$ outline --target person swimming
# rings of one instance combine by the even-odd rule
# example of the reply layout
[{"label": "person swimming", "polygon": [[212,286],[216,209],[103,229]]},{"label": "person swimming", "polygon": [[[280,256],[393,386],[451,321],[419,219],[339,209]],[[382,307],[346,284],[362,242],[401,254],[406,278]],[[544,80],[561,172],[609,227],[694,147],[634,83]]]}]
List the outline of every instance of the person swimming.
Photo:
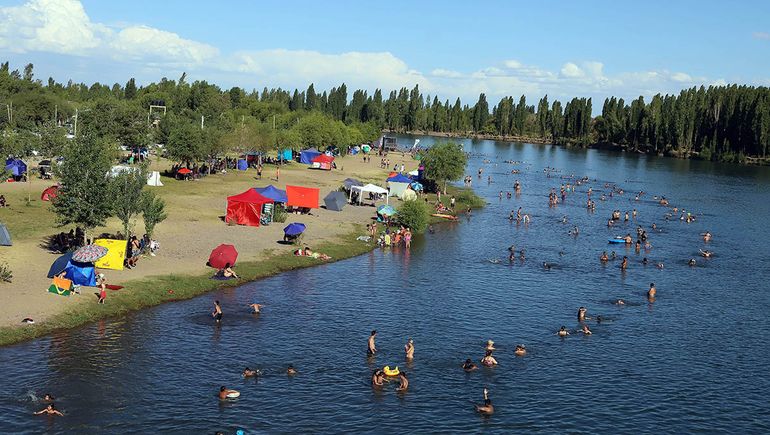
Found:
[{"label": "person swimming", "polygon": [[600,262],[605,263],[609,261],[609,258],[606,252],[607,251],[603,251],[601,255],[600,256]]},{"label": "person swimming", "polygon": [[706,232],[702,234],[703,238],[704,241],[707,242],[711,240],[712,236],[712,234],[708,231],[706,231]]},{"label": "person swimming", "polygon": [[614,302],[615,305],[624,305],[626,304],[624,300],[623,299],[619,299]]},{"label": "person swimming", "polygon": [[53,403],[49,403],[45,408],[39,411],[35,412],[34,411],[34,415],[39,415],[43,414],[47,415],[64,416],[64,414],[55,408],[55,404]]},{"label": "person swimming", "polygon": [[256,303],[251,303],[253,304],[249,304],[248,306],[253,309],[253,314],[260,314],[261,311],[260,311],[263,306],[264,308],[264,305]]},{"label": "person swimming", "polygon": [[701,250],[703,249],[699,250],[702,257],[703,256],[705,258],[710,258],[713,256],[713,252],[706,250]]},{"label": "person swimming", "polygon": [[477,369],[478,367],[475,363],[474,364],[470,358],[469,359],[465,359],[467,360],[462,364],[463,371],[470,372]]},{"label": "person swimming", "polygon": [[552,265],[544,261],[542,265],[545,270],[551,270],[552,266]]},{"label": "person swimming", "polygon": [[558,336],[563,337],[570,335],[565,326],[561,326],[561,327],[557,333]]},{"label": "person swimming", "polygon": [[526,349],[524,345],[520,344],[518,345],[516,345],[514,352],[515,355],[518,356],[524,356],[526,353]]},{"label": "person swimming", "polygon": [[212,313],[212,315],[218,324],[222,322],[221,321],[223,314],[220,304],[219,300],[215,300],[214,305],[214,310]]},{"label": "person swimming", "polygon": [[628,260],[627,256],[624,256],[621,263],[620,268],[622,270],[627,270]]},{"label": "person swimming", "polygon": [[411,337],[406,344],[405,347],[405,356],[407,360],[412,360],[414,356],[414,349],[415,351],[413,339],[412,341]]},{"label": "person swimming", "polygon": [[53,396],[49,393],[46,393],[43,398],[42,401],[45,402],[52,402],[55,400]]},{"label": "person swimming", "polygon": [[494,341],[490,340],[489,339],[486,343],[485,350],[488,351],[493,351],[497,349],[494,346]]},{"label": "person swimming", "polygon": [[297,370],[295,368],[292,364],[289,364],[287,368],[287,375],[292,376],[297,374]]},{"label": "person swimming", "polygon": [[491,367],[497,365],[498,363],[494,357],[492,356],[492,352],[491,350],[487,350],[484,357],[482,358],[481,363],[483,365],[487,367]]},{"label": "person swimming", "polygon": [[398,376],[399,378],[400,383],[399,387],[397,387],[396,391],[398,391],[402,392],[407,390],[408,388],[409,382],[405,372],[401,371]]},{"label": "person swimming", "polygon": [[691,258],[688,262],[688,266],[692,267],[696,266],[696,260],[693,258]]},{"label": "person swimming", "polygon": [[485,387],[483,391],[484,395],[484,400],[483,404],[474,404],[475,410],[479,413],[486,415],[490,415],[494,413],[494,407],[491,400],[488,396],[488,391]]},{"label": "person swimming", "polygon": [[592,333],[589,328],[588,325],[584,324],[583,324],[581,328],[581,332],[585,335],[591,335]]},{"label": "person swimming", "polygon": [[655,299],[656,293],[656,289],[654,283],[650,283],[650,287],[647,293],[647,299],[651,301]]},{"label": "person swimming", "polygon": [[247,367],[243,370],[242,375],[244,377],[252,377],[257,376],[257,371],[251,369]]},{"label": "person swimming", "polygon": [[371,383],[373,388],[381,387],[384,383],[384,374],[381,370],[377,370],[373,372],[371,379]]},{"label": "person swimming", "polygon": [[218,396],[220,400],[225,400],[229,398],[228,395],[233,394],[239,394],[239,392],[235,390],[231,390],[226,388],[225,386],[221,386],[219,391]]}]

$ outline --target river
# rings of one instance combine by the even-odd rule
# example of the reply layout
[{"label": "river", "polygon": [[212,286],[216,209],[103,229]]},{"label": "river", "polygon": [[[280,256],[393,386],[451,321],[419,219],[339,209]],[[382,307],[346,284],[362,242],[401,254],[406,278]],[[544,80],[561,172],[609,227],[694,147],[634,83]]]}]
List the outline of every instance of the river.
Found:
[{"label": "river", "polygon": [[[0,433],[234,433],[239,427],[249,433],[371,432],[376,433],[483,432],[600,433],[720,432],[745,433],[770,431],[767,401],[770,346],[765,335],[770,328],[769,253],[770,169],[551,146],[465,140],[474,190],[490,203],[487,207],[415,240],[411,250],[381,250],[332,264],[287,273],[248,284],[0,349]],[[394,364],[410,373],[410,391],[397,394],[395,382],[376,392],[368,384],[372,369]],[[608,237],[633,233],[639,224],[649,232],[652,249],[648,252],[607,245]],[[556,207],[548,208],[548,192],[571,174],[592,179]],[[494,339],[499,366],[465,374],[459,366],[466,358],[481,359],[485,340]],[[652,199],[659,194],[698,216],[693,224],[663,218],[667,210]],[[36,398],[51,391],[65,417],[32,416],[42,405]],[[592,336],[578,334],[576,312],[581,305],[603,322],[588,321]],[[470,402],[480,402],[486,386],[497,412],[489,418],[476,414]],[[630,256],[629,270],[621,274],[618,259],[603,266],[597,259],[603,250]],[[610,212],[637,208],[637,219],[607,228]],[[220,384],[242,391],[240,399],[221,403],[215,396]],[[508,212],[521,206],[532,218],[528,227],[509,222]],[[377,329],[379,354],[371,361],[364,354],[370,330]],[[209,314],[215,299],[221,300],[225,313],[222,326],[214,326]],[[605,182],[615,182],[627,192],[600,201]],[[413,337],[416,349],[414,363],[404,362],[403,345]],[[506,247],[526,250],[526,260],[508,263]],[[524,185],[520,196],[498,198],[498,191],[511,191],[515,179]],[[246,365],[264,372],[257,380],[239,376]],[[266,305],[261,316],[250,315],[246,305],[255,301]],[[585,209],[587,187],[593,187],[596,212]],[[645,293],[652,281],[659,290],[655,303],[647,303]],[[517,343],[526,344],[528,355],[516,358],[512,351]],[[574,332],[564,339],[554,335],[562,324]],[[706,245],[698,235],[708,229],[715,237]],[[710,260],[697,255],[700,248],[716,252]],[[561,170],[549,179],[542,170],[548,166]],[[284,371],[292,363],[300,373],[289,378]],[[577,237],[567,234],[574,224],[581,229]],[[628,301],[624,307],[612,304],[618,297]],[[400,136],[401,144],[411,144],[413,138]],[[633,192],[647,192],[636,202]],[[435,140],[423,136],[421,146]],[[474,174],[483,166],[482,180]],[[544,271],[543,261],[555,265]]]}]

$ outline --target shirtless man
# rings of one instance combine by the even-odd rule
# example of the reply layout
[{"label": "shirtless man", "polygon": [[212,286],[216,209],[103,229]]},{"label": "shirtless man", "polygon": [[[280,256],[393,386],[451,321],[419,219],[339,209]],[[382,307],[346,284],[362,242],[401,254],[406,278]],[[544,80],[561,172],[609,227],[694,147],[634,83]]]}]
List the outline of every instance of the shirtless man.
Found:
[{"label": "shirtless man", "polygon": [[256,303],[251,303],[253,304],[249,304],[248,306],[253,309],[253,314],[260,314],[261,310],[260,312],[261,309],[264,305]]},{"label": "shirtless man", "polygon": [[711,258],[713,254],[713,252],[706,250],[699,250],[701,255],[705,258]]},{"label": "shirtless man", "polygon": [[376,387],[381,387],[384,383],[384,375],[381,370],[377,370],[373,372],[371,379],[371,383],[373,387],[378,388]]},{"label": "shirtless man", "polygon": [[577,314],[578,322],[584,322],[586,318],[587,309],[584,307],[580,307]]},{"label": "shirtless man", "polygon": [[56,406],[52,403],[50,403],[43,409],[34,413],[34,415],[39,415],[43,414],[50,415],[63,416],[65,415],[54,407]]},{"label": "shirtless man", "polygon": [[408,388],[409,382],[406,376],[405,372],[401,371],[398,376],[400,381],[400,384],[396,391],[406,391]]},{"label": "shirtless man", "polygon": [[625,301],[622,299],[617,299],[619,300],[615,301],[615,305],[625,305]]},{"label": "shirtless man", "polygon": [[410,338],[405,346],[405,356],[407,360],[411,360],[413,359],[414,351],[414,347],[413,340]]},{"label": "shirtless man", "polygon": [[377,351],[375,343],[375,339],[377,334],[377,330],[373,330],[370,335],[368,339],[367,356],[371,357],[374,356]]},{"label": "shirtless man", "polygon": [[287,375],[292,376],[297,374],[297,371],[292,364],[289,364],[287,368]]},{"label": "shirtless man", "polygon": [[214,317],[218,325],[221,321],[223,314],[220,304],[220,303],[217,299],[214,303],[214,310],[212,313],[212,317]]},{"label": "shirtless man", "polygon": [[620,266],[621,270],[625,271],[627,268],[628,260],[627,256],[624,256],[623,258]]},{"label": "shirtless man", "polygon": [[600,261],[603,263],[605,263],[609,261],[609,258],[605,250],[601,255],[600,257]]},{"label": "shirtless man", "polygon": [[565,326],[561,326],[560,330],[557,333],[558,336],[563,337],[568,336],[569,334],[569,332],[567,331]]},{"label": "shirtless man", "polygon": [[706,232],[702,234],[703,238],[704,241],[707,242],[711,240],[712,236],[712,234],[708,231],[706,231]]},{"label": "shirtless man", "polygon": [[518,356],[524,356],[526,353],[526,349],[524,345],[518,344],[520,345],[516,345],[514,352],[515,355]]},{"label": "shirtless man", "polygon": [[243,370],[242,376],[245,377],[253,377],[257,375],[257,371],[251,369],[247,367]]},{"label": "shirtless man", "polygon": [[651,301],[655,299],[656,293],[656,289],[653,282],[652,284],[651,282],[650,287],[647,293],[647,299]]},{"label": "shirtless man", "polygon": [[470,372],[477,369],[478,368],[476,364],[471,361],[473,360],[469,359],[465,359],[467,360],[463,363],[462,367],[465,372]]},{"label": "shirtless man", "polygon": [[476,411],[484,415],[490,415],[494,413],[494,408],[491,401],[488,397],[488,392],[486,388],[484,390],[484,404],[474,404]]},{"label": "shirtless man", "polygon": [[225,386],[221,386],[219,391],[218,396],[220,400],[224,400],[228,398],[228,394],[237,393],[239,391],[227,389]]}]

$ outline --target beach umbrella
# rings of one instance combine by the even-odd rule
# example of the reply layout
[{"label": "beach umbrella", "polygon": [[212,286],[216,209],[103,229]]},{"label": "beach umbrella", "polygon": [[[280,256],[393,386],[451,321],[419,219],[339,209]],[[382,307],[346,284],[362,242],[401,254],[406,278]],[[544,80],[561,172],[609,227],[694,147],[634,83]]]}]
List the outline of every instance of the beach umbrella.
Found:
[{"label": "beach umbrella", "polygon": [[289,236],[296,236],[303,233],[304,232],[306,228],[305,224],[295,222],[288,225],[284,228],[284,233]]},{"label": "beach umbrella", "polygon": [[91,263],[103,257],[108,253],[108,249],[102,246],[95,245],[91,244],[82,247],[76,250],[72,256],[72,260],[77,262],[86,263]]},{"label": "beach umbrella", "polygon": [[388,205],[382,205],[377,208],[377,214],[379,214],[385,216],[392,216],[396,214],[397,213],[395,209],[392,206]]},{"label": "beach umbrella", "polygon": [[180,174],[184,175],[192,173],[192,172],[190,169],[186,168],[182,168],[178,170],[177,173]]},{"label": "beach umbrella", "polygon": [[209,257],[208,265],[214,268],[221,269],[225,267],[228,262],[232,267],[236,262],[238,256],[238,252],[233,245],[222,244],[213,249]]},{"label": "beach umbrella", "polygon": [[60,273],[64,271],[73,256],[73,252],[69,252],[62,255],[55,260],[51,266],[47,275],[48,278],[52,278]]}]

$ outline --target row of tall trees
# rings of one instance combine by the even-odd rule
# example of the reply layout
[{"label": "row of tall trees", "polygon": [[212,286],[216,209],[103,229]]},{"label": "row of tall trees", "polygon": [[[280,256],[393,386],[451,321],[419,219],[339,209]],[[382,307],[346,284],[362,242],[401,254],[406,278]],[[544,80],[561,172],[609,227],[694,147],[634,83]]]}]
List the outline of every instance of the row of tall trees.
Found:
[{"label": "row of tall trees", "polygon": [[[348,145],[375,139],[382,129],[397,131],[435,131],[460,135],[481,134],[535,138],[561,143],[588,145],[600,142],[636,149],[716,159],[734,159],[739,156],[766,157],[770,141],[770,91],[767,87],[731,86],[686,89],[675,95],[656,95],[647,103],[642,96],[628,103],[621,98],[612,97],[605,99],[600,116],[592,117],[593,103],[590,98],[574,98],[568,101],[550,101],[547,95],[530,105],[525,97],[505,96],[494,106],[482,92],[474,105],[423,94],[418,86],[390,91],[349,90],[345,84],[319,92],[312,83],[304,90],[221,88],[202,80],[189,83],[185,73],[176,80],[166,78],[140,87],[132,77],[124,84],[59,83],[50,77],[45,83],[34,78],[34,68],[31,63],[21,71],[11,71],[7,62],[0,65],[0,99],[6,106],[0,113],[0,146],[4,152],[13,151],[20,154],[33,149],[55,154],[64,144],[61,124],[73,132],[76,117],[78,131],[108,138],[119,145],[134,146],[155,142],[168,144],[175,157],[181,159],[198,159],[232,150],[271,150],[283,147],[299,149],[309,146]],[[168,112],[147,111],[151,103],[165,103]]]}]

